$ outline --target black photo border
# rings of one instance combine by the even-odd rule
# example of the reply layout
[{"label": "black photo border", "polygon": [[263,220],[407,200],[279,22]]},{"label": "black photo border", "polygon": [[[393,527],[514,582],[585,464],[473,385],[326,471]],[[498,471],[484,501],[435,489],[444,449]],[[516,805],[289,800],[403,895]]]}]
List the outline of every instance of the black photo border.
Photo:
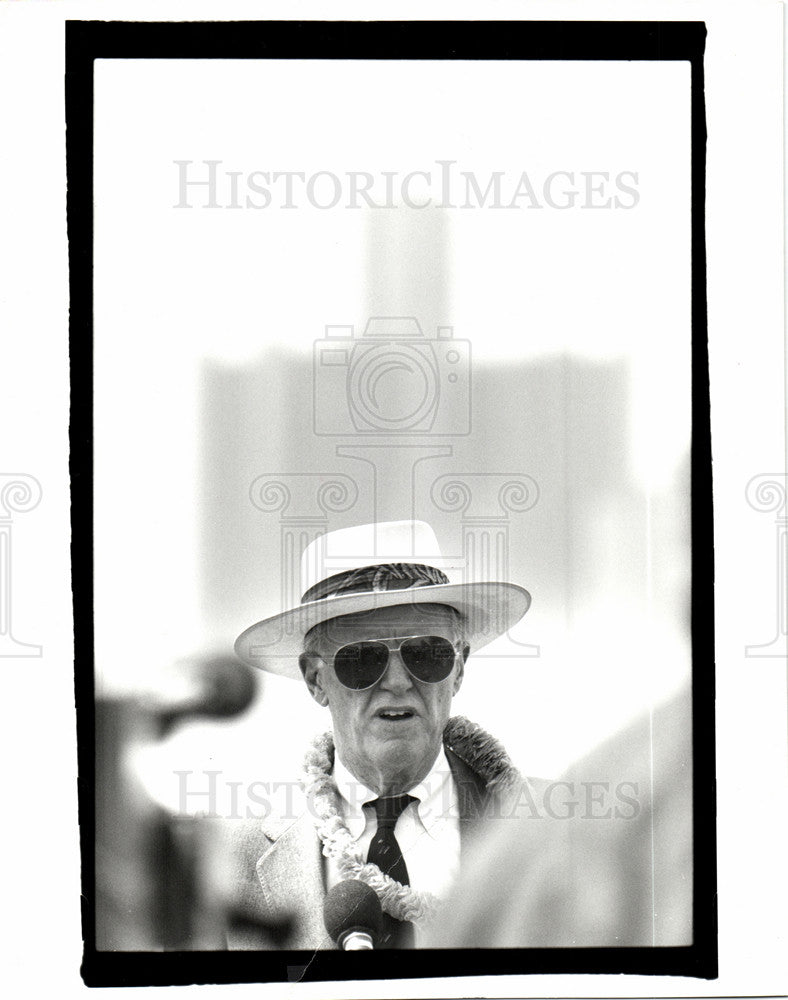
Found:
[{"label": "black photo border", "polygon": [[[83,981],[93,987],[347,980],[565,973],[676,975],[713,979],[717,974],[714,606],[713,536],[706,285],[705,206],[706,137],[703,60],[707,27],[701,22],[482,21],[352,22],[334,21],[158,22],[66,21],[66,103],[70,300],[72,561],[82,877]],[[691,483],[692,575],[693,818],[694,822],[693,945],[685,947],[643,948],[427,950],[407,953],[385,952],[99,952],[95,946],[95,748],[93,581],[93,275],[93,71],[96,58],[241,59],[621,60],[686,61],[691,65],[692,403]]]}]

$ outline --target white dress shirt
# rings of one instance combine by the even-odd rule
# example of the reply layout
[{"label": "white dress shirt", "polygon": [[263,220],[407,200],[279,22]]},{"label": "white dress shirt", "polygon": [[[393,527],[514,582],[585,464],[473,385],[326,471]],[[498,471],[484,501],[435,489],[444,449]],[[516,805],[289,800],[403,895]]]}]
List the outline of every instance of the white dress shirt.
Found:
[{"label": "white dress shirt", "polygon": [[[407,866],[410,885],[415,889],[444,897],[452,886],[459,870],[460,854],[460,836],[457,791],[445,753],[442,747],[427,777],[406,792],[417,800],[408,804],[396,823],[394,832]],[[378,795],[358,781],[343,764],[337,755],[335,759],[334,776],[340,796],[340,804],[346,824],[364,860],[377,828],[377,821],[374,809],[370,804]],[[327,870],[328,888],[341,880],[336,864],[329,858]]]}]

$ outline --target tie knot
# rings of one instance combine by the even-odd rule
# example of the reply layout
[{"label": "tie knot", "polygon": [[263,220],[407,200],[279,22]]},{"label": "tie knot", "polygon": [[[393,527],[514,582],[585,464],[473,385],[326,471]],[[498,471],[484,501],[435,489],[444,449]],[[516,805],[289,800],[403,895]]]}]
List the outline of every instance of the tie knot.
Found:
[{"label": "tie knot", "polygon": [[371,804],[375,810],[379,828],[386,828],[393,829],[398,819],[410,802],[416,801],[414,797],[406,794],[395,796],[381,797],[373,800]]}]

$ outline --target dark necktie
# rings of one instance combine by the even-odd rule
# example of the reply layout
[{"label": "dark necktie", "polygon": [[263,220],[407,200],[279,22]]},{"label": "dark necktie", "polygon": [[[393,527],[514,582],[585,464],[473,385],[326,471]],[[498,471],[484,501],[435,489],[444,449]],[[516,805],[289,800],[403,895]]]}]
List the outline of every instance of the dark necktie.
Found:
[{"label": "dark necktie", "polygon": [[[370,844],[366,861],[376,864],[382,872],[403,885],[409,885],[409,878],[406,864],[394,832],[397,821],[409,803],[416,800],[411,795],[404,795],[379,798],[371,802],[377,816],[377,829]],[[399,920],[384,912],[382,939],[379,947],[385,949],[413,947],[414,940],[413,925],[409,922]]]}]

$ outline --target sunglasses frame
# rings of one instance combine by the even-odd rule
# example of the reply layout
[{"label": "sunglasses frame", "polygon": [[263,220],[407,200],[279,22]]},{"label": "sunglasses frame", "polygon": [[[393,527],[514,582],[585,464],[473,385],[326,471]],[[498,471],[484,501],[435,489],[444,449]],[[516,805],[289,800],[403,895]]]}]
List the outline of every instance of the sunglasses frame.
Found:
[{"label": "sunglasses frame", "polygon": [[[326,662],[332,667],[340,684],[348,690],[357,691],[368,691],[381,681],[389,668],[392,652],[400,650],[403,643],[411,639],[437,638],[446,641],[453,648],[455,655],[455,664],[457,655],[462,655],[464,644],[459,640],[452,642],[444,636],[437,635],[433,633],[417,633],[412,635],[383,638],[368,638],[345,643],[334,651]],[[385,645],[389,653],[389,657],[380,676],[371,684],[361,688],[349,687],[343,683],[335,669],[335,658],[342,650],[360,643],[379,643]],[[411,678],[418,683],[427,684],[441,683],[445,678],[435,681],[426,681],[415,676],[402,658],[403,665]],[[391,643],[398,643],[392,647]]]}]

